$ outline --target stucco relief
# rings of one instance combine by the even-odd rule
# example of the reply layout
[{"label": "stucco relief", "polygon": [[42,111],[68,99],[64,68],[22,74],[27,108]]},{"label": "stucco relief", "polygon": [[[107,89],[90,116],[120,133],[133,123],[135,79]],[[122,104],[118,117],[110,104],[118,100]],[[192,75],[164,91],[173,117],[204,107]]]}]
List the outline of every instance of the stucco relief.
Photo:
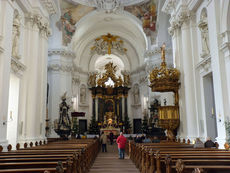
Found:
[{"label": "stucco relief", "polygon": [[72,65],[68,65],[56,64],[52,64],[48,66],[48,70],[51,71],[66,72],[73,72],[73,70],[74,70]]},{"label": "stucco relief", "polygon": [[133,104],[136,105],[140,103],[140,93],[138,84],[135,84],[133,87],[133,93],[132,91],[133,99]]},{"label": "stucco relief", "polygon": [[12,57],[11,60],[11,69],[16,75],[21,76],[22,76],[24,71],[26,70],[26,66],[20,62],[16,58]]},{"label": "stucco relief", "polygon": [[86,87],[83,83],[83,85],[81,85],[80,90],[80,103],[82,104],[86,104]]},{"label": "stucco relief", "polygon": [[21,30],[20,32],[21,21],[21,17],[16,9],[14,13],[13,25],[12,38],[13,38],[12,43],[12,57],[19,59],[21,58],[19,54],[19,46],[20,34]]},{"label": "stucco relief", "polygon": [[209,43],[208,27],[207,14],[206,9],[203,9],[201,13],[200,22],[199,20],[198,26],[201,32],[201,38],[202,48],[201,57],[203,58],[209,55],[210,54]]}]

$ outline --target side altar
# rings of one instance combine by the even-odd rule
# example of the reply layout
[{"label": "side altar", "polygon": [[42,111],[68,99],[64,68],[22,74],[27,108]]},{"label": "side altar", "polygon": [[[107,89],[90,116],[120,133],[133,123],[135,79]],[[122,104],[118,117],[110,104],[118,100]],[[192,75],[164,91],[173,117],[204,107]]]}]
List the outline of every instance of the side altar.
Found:
[{"label": "side altar", "polygon": [[128,72],[122,72],[122,76],[118,76],[116,73],[118,67],[112,64],[114,63],[110,62],[104,66],[105,71],[103,74],[91,73],[89,76],[89,81],[90,89],[92,94],[93,102],[92,111],[93,115],[97,121],[100,128],[105,131],[109,130],[113,130],[119,133],[121,128],[123,131],[123,127],[125,116],[128,116],[128,105],[127,100],[130,80]]}]

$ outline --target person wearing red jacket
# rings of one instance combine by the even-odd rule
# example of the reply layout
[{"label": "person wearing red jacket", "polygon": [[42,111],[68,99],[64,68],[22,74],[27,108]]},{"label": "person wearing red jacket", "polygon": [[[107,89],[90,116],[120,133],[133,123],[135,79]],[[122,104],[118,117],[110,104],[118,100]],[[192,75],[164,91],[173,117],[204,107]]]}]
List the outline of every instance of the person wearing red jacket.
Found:
[{"label": "person wearing red jacket", "polygon": [[122,132],[120,132],[120,136],[118,137],[116,141],[118,145],[119,157],[119,159],[124,159],[125,157],[125,147],[127,139],[124,137]]}]

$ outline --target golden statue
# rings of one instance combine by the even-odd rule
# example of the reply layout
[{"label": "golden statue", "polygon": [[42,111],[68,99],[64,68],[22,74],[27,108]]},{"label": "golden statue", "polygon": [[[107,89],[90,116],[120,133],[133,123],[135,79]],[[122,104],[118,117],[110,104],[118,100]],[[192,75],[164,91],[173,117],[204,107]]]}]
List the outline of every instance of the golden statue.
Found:
[{"label": "golden statue", "polygon": [[161,54],[162,62],[165,62],[165,44],[163,44],[161,48]]},{"label": "golden statue", "polygon": [[93,87],[97,86],[96,85],[96,81],[97,75],[96,73],[90,73],[89,76],[88,84],[92,86]]},{"label": "golden statue", "polygon": [[103,35],[95,39],[95,42],[93,47],[91,47],[91,51],[96,51],[98,55],[99,54],[110,54],[112,53],[112,49],[114,49],[118,51],[123,54],[126,53],[127,49],[122,47],[124,42],[119,36],[115,36],[109,33],[107,35]]},{"label": "golden statue", "polygon": [[110,77],[112,81],[113,80],[115,87],[118,87],[123,85],[123,81],[121,77],[122,76],[116,77],[117,66],[115,64],[114,66],[112,62],[110,62],[105,65],[105,70],[106,72],[102,74],[102,78],[101,76],[97,81],[97,86],[105,87],[105,85],[106,87],[105,82],[107,82]]},{"label": "golden statue", "polygon": [[123,76],[123,85],[127,87],[128,86],[130,85],[130,77],[128,72],[127,71],[123,71],[121,72]]}]

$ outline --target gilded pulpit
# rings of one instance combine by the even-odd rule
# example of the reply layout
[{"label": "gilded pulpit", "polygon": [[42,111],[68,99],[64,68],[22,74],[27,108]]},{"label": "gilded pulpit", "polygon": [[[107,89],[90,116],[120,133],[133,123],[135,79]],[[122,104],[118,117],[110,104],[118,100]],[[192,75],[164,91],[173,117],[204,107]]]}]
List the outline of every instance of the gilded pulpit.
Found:
[{"label": "gilded pulpit", "polygon": [[179,96],[178,92],[180,84],[179,81],[180,76],[180,72],[175,68],[168,68],[165,61],[165,45],[163,45],[161,49],[162,55],[162,62],[160,67],[158,67],[154,68],[150,74],[150,87],[152,90],[152,92],[173,92],[174,94],[174,106],[159,106],[158,108],[158,112],[159,126],[162,128],[167,129],[167,136],[169,140],[174,140],[175,137],[173,131],[178,128],[180,120],[179,113]]},{"label": "gilded pulpit", "polygon": [[99,74],[93,73],[89,75],[89,84],[91,87],[90,89],[92,93],[93,101],[93,105],[92,109],[93,114],[99,123],[101,127],[101,128],[105,128],[109,126],[111,127],[118,128],[118,127],[122,128],[124,117],[124,116],[128,116],[127,107],[127,102],[128,90],[130,89],[128,86],[130,81],[128,73],[124,73],[122,77],[116,74],[117,68],[118,67],[111,62],[107,63],[104,68],[105,72],[101,74]]}]

